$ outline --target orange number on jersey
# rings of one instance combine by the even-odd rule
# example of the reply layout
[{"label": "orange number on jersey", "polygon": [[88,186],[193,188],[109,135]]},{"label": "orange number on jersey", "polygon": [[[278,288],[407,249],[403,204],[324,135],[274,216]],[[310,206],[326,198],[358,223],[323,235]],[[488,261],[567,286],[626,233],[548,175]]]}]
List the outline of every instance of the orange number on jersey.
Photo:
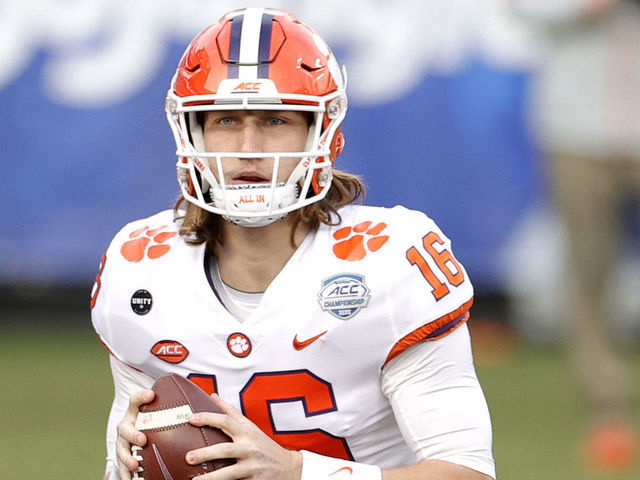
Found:
[{"label": "orange number on jersey", "polygon": [[196,374],[192,373],[187,376],[187,378],[197,385],[209,395],[217,392],[217,385],[215,375]]},{"label": "orange number on jersey", "polygon": [[[444,245],[444,242],[436,232],[431,232],[424,237],[423,238],[423,244],[428,253],[429,253],[436,262],[441,271],[445,274],[450,284],[454,286],[459,286],[464,280],[464,275],[461,267],[450,251],[445,248],[443,248],[441,252],[436,249],[435,244],[440,246]],[[450,270],[452,264],[455,270],[455,271]]]},{"label": "orange number on jersey", "polygon": [[[240,397],[243,413],[264,432],[285,448],[302,449],[310,450],[320,454],[349,460],[353,459],[345,439],[334,436],[320,429],[295,431],[276,431],[271,412],[271,403],[302,402],[307,417],[333,412],[337,409],[331,385],[305,369],[297,371],[255,374],[240,392]],[[215,393],[217,389],[215,375],[189,374],[188,378],[209,394]]]},{"label": "orange number on jersey", "polygon": [[105,267],[106,263],[106,254],[107,253],[103,254],[99,268],[99,271],[95,279],[93,290],[90,302],[90,309],[93,309],[97,300],[97,298],[101,288],[101,276]]},{"label": "orange number on jersey", "polygon": [[[454,286],[458,286],[464,282],[464,274],[460,265],[449,250],[445,248],[438,250],[435,245],[441,246],[445,243],[436,232],[431,232],[423,237],[423,246],[429,255],[435,262],[440,271],[445,275],[449,283]],[[417,266],[424,277],[432,288],[432,293],[438,301],[450,292],[448,286],[439,279],[433,271],[424,257],[415,247],[411,247],[406,253],[406,257],[411,264]],[[452,265],[454,270],[450,269]]]},{"label": "orange number on jersey", "polygon": [[272,403],[297,402],[302,402],[305,414],[308,417],[336,411],[337,408],[331,385],[313,374],[307,370],[298,371],[255,374],[241,392],[241,400],[243,412],[250,419],[264,432],[285,448],[304,449],[332,457],[353,460],[345,439],[334,436],[325,431],[319,429],[298,431],[294,432],[276,430],[270,407]]}]

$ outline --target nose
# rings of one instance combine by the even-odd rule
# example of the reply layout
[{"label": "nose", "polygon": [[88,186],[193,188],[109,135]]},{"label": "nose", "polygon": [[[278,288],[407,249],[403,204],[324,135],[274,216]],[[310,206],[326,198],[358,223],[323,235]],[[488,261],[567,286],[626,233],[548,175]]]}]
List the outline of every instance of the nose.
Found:
[{"label": "nose", "polygon": [[238,152],[249,153],[254,152],[261,153],[263,150],[263,133],[255,121],[248,121],[243,124],[238,140],[239,144]]}]

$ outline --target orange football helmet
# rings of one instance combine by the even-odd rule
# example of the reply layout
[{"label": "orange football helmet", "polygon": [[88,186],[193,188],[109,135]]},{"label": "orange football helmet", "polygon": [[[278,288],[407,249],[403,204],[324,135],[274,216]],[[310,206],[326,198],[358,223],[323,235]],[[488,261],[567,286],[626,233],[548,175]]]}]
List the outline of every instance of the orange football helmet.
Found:
[{"label": "orange football helmet", "polygon": [[[282,218],[289,212],[323,199],[331,185],[333,161],[343,148],[344,141],[340,128],[347,109],[344,74],[327,44],[310,28],[285,11],[263,8],[250,8],[230,12],[197,35],[183,54],[167,96],[166,112],[177,146],[177,174],[182,194],[189,201],[228,220],[243,226],[263,226]],[[198,112],[217,110],[290,110],[311,112],[312,116],[304,152],[207,152],[204,146],[203,129]],[[274,158],[274,166],[270,182],[228,185],[222,175],[222,163],[225,158]],[[285,182],[278,182],[278,166],[281,158],[299,158],[298,164]],[[251,202],[242,201],[251,198]]]}]

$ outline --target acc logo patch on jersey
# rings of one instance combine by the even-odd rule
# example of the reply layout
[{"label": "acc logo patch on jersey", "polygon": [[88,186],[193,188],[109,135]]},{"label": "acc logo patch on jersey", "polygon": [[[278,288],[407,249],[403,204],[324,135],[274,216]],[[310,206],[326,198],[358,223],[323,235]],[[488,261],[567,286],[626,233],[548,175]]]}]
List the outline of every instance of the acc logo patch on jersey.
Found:
[{"label": "acc logo patch on jersey", "polygon": [[358,313],[361,309],[366,307],[370,298],[370,291],[364,282],[364,277],[356,274],[341,274],[325,279],[322,284],[322,288],[318,294],[318,300],[322,309],[330,313],[339,319],[346,320],[351,318]]},{"label": "acc logo patch on jersey", "polygon": [[151,353],[158,358],[169,363],[176,364],[185,360],[189,354],[188,349],[179,342],[172,340],[163,340],[156,343],[151,349]]}]

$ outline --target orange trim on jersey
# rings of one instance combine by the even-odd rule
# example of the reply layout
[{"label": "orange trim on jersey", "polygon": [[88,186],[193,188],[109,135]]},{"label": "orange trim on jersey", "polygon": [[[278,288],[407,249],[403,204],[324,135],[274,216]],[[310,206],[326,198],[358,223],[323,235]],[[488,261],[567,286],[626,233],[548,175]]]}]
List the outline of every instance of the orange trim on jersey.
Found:
[{"label": "orange trim on jersey", "polygon": [[[391,350],[382,366],[382,369],[390,361],[409,347],[424,340],[434,340],[442,337],[450,333],[468,320],[469,316],[469,310],[474,302],[472,298],[454,311],[436,320],[424,325],[413,331],[398,341]],[[428,337],[456,319],[460,319],[455,325],[438,335],[432,337]]]},{"label": "orange trim on jersey", "polygon": [[115,357],[114,353],[111,350],[105,342],[104,342],[99,334],[97,334],[97,336],[101,344],[102,344],[109,354]]},{"label": "orange trim on jersey", "polygon": [[[100,342],[105,348],[110,355],[119,360],[118,358],[103,340],[99,334],[97,334],[97,336]],[[127,363],[126,364],[126,365],[135,370],[139,372],[144,373],[143,371]]]}]

